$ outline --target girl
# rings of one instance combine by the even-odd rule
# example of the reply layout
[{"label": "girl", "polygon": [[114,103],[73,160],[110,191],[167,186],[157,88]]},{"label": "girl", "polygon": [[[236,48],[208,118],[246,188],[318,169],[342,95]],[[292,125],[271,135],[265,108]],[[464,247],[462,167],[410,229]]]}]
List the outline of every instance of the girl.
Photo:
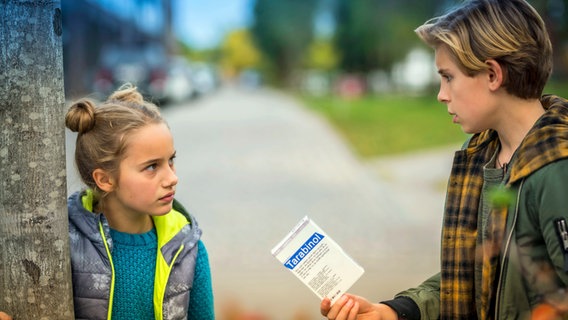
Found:
[{"label": "girl", "polygon": [[75,315],[76,319],[214,319],[212,290],[208,257],[205,247],[200,239],[201,231],[196,221],[174,198],[178,179],[174,167],[175,150],[170,130],[155,105],[144,101],[140,93],[134,87],[126,86],[117,91],[98,107],[87,99],[72,104],[66,116],[66,126],[77,134],[75,160],[80,176],[88,189],[73,194],[68,201],[70,229],[70,239]]},{"label": "girl", "polygon": [[441,247],[441,271],[417,287],[400,293],[394,299],[374,304],[361,297],[346,295],[331,307],[328,299],[322,300],[321,313],[330,319],[524,319],[541,315],[544,309],[553,319],[567,312],[568,260],[568,196],[568,101],[559,97],[541,94],[552,70],[552,47],[543,21],[537,12],[524,0],[470,0],[445,15],[427,22],[416,30],[420,38],[435,49],[436,66],[442,79],[437,99],[446,105],[453,122],[460,125],[466,133],[473,134],[460,151],[456,152],[447,192]]}]

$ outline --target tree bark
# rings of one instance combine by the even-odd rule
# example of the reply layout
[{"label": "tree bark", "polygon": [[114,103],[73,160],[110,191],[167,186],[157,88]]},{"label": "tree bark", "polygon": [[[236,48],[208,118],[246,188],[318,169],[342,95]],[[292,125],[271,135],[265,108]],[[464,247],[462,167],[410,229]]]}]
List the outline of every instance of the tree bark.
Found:
[{"label": "tree bark", "polygon": [[30,0],[1,0],[0,6],[0,220],[0,310],[5,311],[17,319],[74,319],[69,252],[69,241],[66,199],[65,140],[64,118],[65,104],[63,81],[63,67],[61,18],[60,1]]}]

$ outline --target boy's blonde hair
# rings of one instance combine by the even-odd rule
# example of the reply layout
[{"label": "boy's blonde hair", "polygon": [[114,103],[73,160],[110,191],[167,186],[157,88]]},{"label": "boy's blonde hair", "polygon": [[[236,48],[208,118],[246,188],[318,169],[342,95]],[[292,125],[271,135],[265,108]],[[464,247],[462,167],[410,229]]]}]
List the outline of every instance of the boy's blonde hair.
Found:
[{"label": "boy's blonde hair", "polygon": [[491,59],[496,60],[504,70],[504,87],[509,94],[525,99],[540,98],[545,85],[552,71],[552,46],[544,22],[536,10],[524,0],[473,0],[465,3],[458,8],[442,16],[430,20],[415,30],[417,34],[425,43],[434,48],[444,45],[448,48],[452,56],[465,74],[473,76],[487,69],[486,60]]}]

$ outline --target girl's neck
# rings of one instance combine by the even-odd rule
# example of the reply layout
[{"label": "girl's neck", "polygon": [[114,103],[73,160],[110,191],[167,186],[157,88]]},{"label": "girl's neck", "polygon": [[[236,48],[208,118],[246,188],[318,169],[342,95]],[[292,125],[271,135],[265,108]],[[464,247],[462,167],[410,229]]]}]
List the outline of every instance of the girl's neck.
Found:
[{"label": "girl's neck", "polygon": [[109,224],[112,229],[125,233],[136,234],[140,234],[148,232],[154,227],[153,220],[150,215],[128,212],[114,206],[112,200],[107,198],[104,202],[103,211],[102,211]]},{"label": "girl's neck", "polygon": [[111,228],[117,231],[125,233],[134,234],[142,234],[148,232],[153,229],[154,225],[153,226],[153,221],[150,216],[146,216],[142,221],[135,221],[117,218],[110,214],[104,214],[108,221]]}]

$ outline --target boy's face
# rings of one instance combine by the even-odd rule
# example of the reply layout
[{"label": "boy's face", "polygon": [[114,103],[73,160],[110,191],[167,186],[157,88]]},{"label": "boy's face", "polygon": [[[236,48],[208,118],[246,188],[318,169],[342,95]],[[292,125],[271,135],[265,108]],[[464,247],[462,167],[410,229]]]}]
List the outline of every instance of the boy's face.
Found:
[{"label": "boy's face", "polygon": [[149,215],[163,215],[168,213],[172,208],[175,190],[178,181],[173,161],[175,153],[173,138],[168,127],[164,124],[151,124],[135,131],[128,137],[127,148],[124,159],[120,162],[119,174],[115,188],[110,196],[112,207],[108,210],[113,210],[114,214],[125,215],[134,219],[147,217]]},{"label": "boy's face", "polygon": [[467,133],[476,133],[493,127],[495,120],[495,115],[497,110],[496,105],[488,85],[489,77],[487,72],[481,72],[472,77],[465,74],[458,66],[445,46],[441,46],[436,49],[435,55],[436,65],[441,78],[440,90],[437,97],[439,101],[447,105],[448,112],[452,117],[453,122],[462,126],[463,131]]}]

